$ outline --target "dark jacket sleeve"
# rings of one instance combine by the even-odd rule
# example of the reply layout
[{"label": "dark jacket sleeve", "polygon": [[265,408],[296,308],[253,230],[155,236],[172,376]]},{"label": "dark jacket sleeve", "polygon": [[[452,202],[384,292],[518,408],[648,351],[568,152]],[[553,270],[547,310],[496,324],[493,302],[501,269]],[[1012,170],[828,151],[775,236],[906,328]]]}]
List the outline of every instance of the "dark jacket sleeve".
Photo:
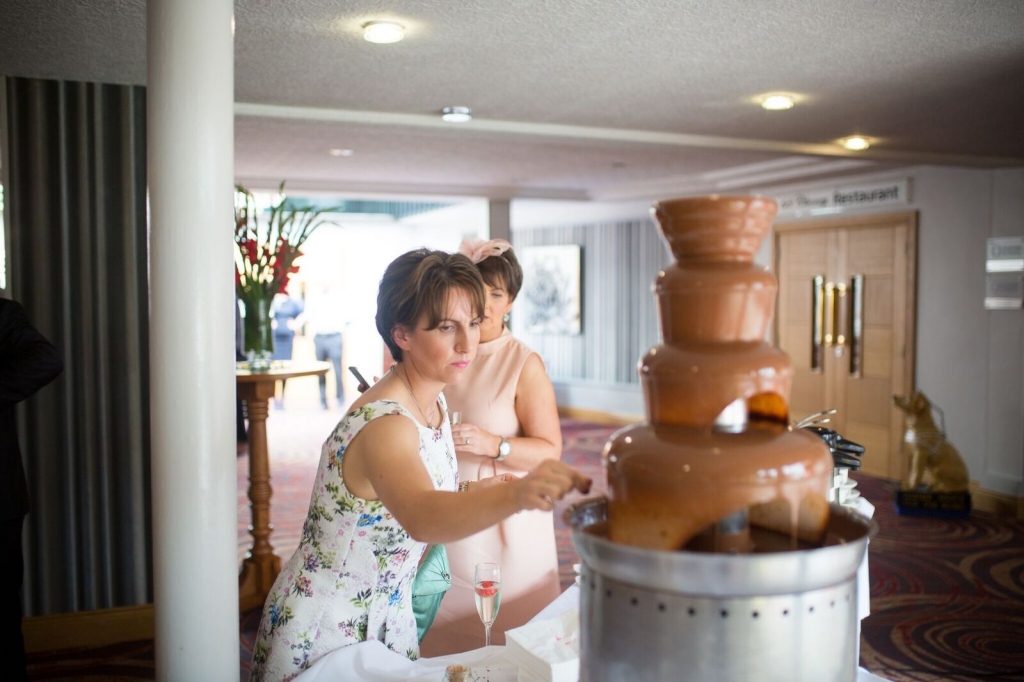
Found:
[{"label": "dark jacket sleeve", "polygon": [[30,324],[23,308],[16,302],[0,298],[0,518],[6,521],[22,518],[30,509],[29,494],[16,431],[15,404],[31,396],[57,376],[62,371],[62,363],[56,349]]},{"label": "dark jacket sleeve", "polygon": [[7,409],[32,395],[59,375],[64,368],[57,349],[30,324],[22,306],[16,302],[0,298],[0,410]]}]

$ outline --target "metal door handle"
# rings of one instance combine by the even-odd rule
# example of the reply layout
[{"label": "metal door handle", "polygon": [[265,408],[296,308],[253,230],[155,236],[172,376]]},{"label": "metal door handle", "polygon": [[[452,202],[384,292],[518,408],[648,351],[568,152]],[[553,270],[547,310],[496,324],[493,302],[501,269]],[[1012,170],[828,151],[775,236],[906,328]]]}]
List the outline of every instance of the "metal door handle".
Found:
[{"label": "metal door handle", "polygon": [[837,358],[843,356],[848,334],[845,325],[847,317],[842,312],[848,301],[846,297],[847,287],[845,283],[834,284],[833,291],[832,318],[833,339],[834,353]]},{"label": "metal door handle", "polygon": [[857,274],[851,280],[851,298],[850,329],[851,333],[850,344],[850,363],[849,372],[851,376],[859,378],[862,374],[863,334],[864,276]]},{"label": "metal door handle", "polygon": [[836,285],[832,282],[828,282],[824,285],[825,295],[825,321],[827,325],[824,335],[824,346],[833,346],[835,332],[835,325]]},{"label": "metal door handle", "polygon": [[824,298],[823,294],[824,282],[824,277],[820,275],[812,278],[812,313],[811,344],[811,371],[818,371],[822,370],[824,326]]}]

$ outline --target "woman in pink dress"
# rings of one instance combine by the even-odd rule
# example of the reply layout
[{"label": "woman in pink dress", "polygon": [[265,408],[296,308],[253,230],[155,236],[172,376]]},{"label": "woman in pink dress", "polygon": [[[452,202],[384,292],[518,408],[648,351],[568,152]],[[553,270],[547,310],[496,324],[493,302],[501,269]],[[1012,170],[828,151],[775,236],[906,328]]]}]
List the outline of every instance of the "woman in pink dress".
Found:
[{"label": "woman in pink dress", "polygon": [[[450,410],[461,412],[461,423],[452,427],[460,480],[471,481],[502,474],[522,476],[545,461],[560,459],[562,443],[554,389],[539,355],[511,335],[505,323],[523,279],[523,272],[507,240],[464,241],[459,250],[476,263],[484,280],[485,308],[476,360],[468,367],[460,383],[444,388]],[[473,588],[474,565],[484,561],[502,564],[502,603],[492,633],[491,644],[504,645],[504,631],[523,625],[561,593],[552,512],[532,511],[514,515],[499,524],[456,542],[446,544],[453,585],[442,600],[440,609],[420,648],[425,656],[435,656],[475,649],[484,646],[484,629],[475,608]]]}]

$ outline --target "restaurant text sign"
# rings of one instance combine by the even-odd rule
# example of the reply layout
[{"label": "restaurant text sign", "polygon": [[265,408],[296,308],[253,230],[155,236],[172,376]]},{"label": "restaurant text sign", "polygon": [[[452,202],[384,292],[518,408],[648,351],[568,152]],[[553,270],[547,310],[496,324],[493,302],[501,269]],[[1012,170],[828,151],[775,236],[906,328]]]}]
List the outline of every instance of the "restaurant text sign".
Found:
[{"label": "restaurant text sign", "polygon": [[857,208],[909,203],[908,191],[909,183],[908,179],[855,186],[825,189],[779,195],[774,197],[778,204],[780,213],[819,209]]}]

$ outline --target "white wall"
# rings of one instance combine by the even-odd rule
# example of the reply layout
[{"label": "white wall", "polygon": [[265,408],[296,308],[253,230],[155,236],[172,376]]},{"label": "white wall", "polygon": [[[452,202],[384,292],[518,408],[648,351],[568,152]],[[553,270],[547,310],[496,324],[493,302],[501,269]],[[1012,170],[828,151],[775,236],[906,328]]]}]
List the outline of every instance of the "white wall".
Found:
[{"label": "white wall", "polygon": [[[336,292],[347,304],[342,316],[349,322],[344,335],[344,364],[360,367],[367,378],[382,371],[383,345],[375,326],[376,300],[379,282],[387,265],[400,254],[419,245],[416,241],[421,238],[413,229],[391,220],[346,220],[343,224],[322,226],[306,242],[297,281],[305,282],[311,296],[316,296],[318,287],[326,285]],[[346,372],[342,380],[351,382]]]},{"label": "white wall", "polygon": [[[919,211],[916,367],[916,384],[944,411],[948,436],[965,457],[971,476],[985,489],[1024,497],[1024,311],[986,311],[983,304],[985,244],[987,237],[1024,235],[1024,169],[980,170],[945,167],[915,167],[895,171],[795,185],[759,188],[752,192],[770,195],[817,188],[861,184],[878,180],[908,177],[911,181],[910,201],[908,205],[844,211],[866,213],[909,209]],[[513,229],[647,217],[646,207],[635,202],[591,204],[575,213],[571,202],[532,202],[521,211],[513,203]],[[643,404],[637,387],[556,384],[560,404],[618,414],[639,414]],[[769,252],[762,249],[757,262],[771,263]]]},{"label": "white wall", "polygon": [[[1005,481],[1007,490],[1016,482],[1016,496],[1024,496],[1024,383],[1024,312],[1018,311],[992,311],[988,313],[988,367],[986,407],[985,479],[980,479],[984,487],[1002,490],[993,483],[985,483],[990,479]],[[995,172],[993,180],[992,223],[990,236],[995,237],[1024,235],[1024,169]]]},{"label": "white wall", "polygon": [[972,479],[978,480],[984,488],[1019,495],[1024,494],[1024,343],[1024,311],[985,311],[983,304],[985,275],[984,268],[986,238],[993,236],[1024,235],[1024,170],[989,172],[933,168],[923,170],[915,179],[915,203],[920,206],[917,386],[945,411],[948,435],[967,460]]},{"label": "white wall", "polygon": [[511,221],[513,230],[544,228],[567,225],[575,225],[587,223],[600,223],[614,221],[625,221],[648,218],[650,203],[634,201],[611,202],[543,200],[514,200],[511,204]]},{"label": "white wall", "polygon": [[422,245],[448,251],[455,251],[464,237],[486,238],[488,231],[488,202],[484,199],[467,199],[455,204],[441,209],[411,216],[401,221],[403,225],[416,228],[418,238],[423,244],[408,245],[410,249]]},{"label": "white wall", "polygon": [[[1013,495],[1024,496],[1024,310],[987,311],[984,305],[986,239],[993,236],[1024,235],[1024,169],[990,171],[947,167],[918,167],[809,184],[758,189],[765,194],[856,184],[886,179],[910,178],[910,202],[905,208],[919,211],[918,246],[916,385],[944,412],[948,437],[963,455],[971,475],[983,488]],[[903,210],[903,206],[887,206],[872,210],[847,211],[843,214]]]},{"label": "white wall", "polygon": [[[487,200],[469,200],[446,208],[396,221],[384,216],[347,216],[337,219],[339,224],[321,226],[306,243],[297,282],[305,282],[312,288],[324,283],[340,292],[346,302],[345,316],[349,321],[345,334],[345,363],[360,367],[367,378],[380,373],[384,346],[375,325],[376,299],[380,280],[388,264],[399,255],[415,248],[426,247],[450,251],[455,250],[464,235],[485,235],[487,228]],[[347,374],[342,378],[354,388],[354,382]]]}]

